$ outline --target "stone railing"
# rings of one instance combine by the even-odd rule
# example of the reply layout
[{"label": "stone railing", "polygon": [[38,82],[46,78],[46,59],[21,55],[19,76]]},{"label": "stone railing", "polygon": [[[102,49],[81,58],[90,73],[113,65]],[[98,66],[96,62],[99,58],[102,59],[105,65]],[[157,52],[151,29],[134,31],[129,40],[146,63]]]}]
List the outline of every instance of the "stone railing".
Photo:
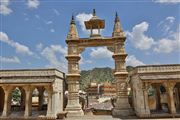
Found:
[{"label": "stone railing", "polygon": [[140,66],[136,67],[136,69],[137,71],[135,72],[140,73],[145,73],[160,72],[180,72],[180,64],[173,64],[175,65],[171,64],[173,65],[151,65],[147,66],[149,65],[145,66]]}]

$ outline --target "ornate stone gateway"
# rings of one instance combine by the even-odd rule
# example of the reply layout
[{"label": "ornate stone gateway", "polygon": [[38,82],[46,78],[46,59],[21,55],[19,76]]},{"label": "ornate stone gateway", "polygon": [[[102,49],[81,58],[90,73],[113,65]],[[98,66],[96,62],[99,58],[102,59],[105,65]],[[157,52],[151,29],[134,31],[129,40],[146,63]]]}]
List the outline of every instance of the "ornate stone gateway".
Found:
[{"label": "ornate stone gateway", "polygon": [[[115,69],[114,76],[116,81],[117,99],[116,104],[115,102],[115,107],[111,113],[115,116],[128,116],[131,112],[130,106],[128,102],[127,89],[127,82],[126,84],[127,73],[125,65],[125,60],[127,56],[127,55],[124,48],[124,43],[126,38],[124,32],[123,32],[121,27],[119,18],[117,14],[116,12],[116,14],[113,32],[111,37],[102,37],[100,33],[100,29],[104,29],[105,27],[105,21],[97,17],[96,14],[95,10],[93,10],[93,16],[89,21],[85,21],[85,23],[86,29],[91,31],[90,33],[90,37],[88,38],[80,38],[78,37],[78,33],[76,27],[75,21],[73,16],[70,24],[70,28],[69,32],[67,36],[66,42],[68,46],[68,56],[67,54],[66,58],[68,61],[68,75],[67,73],[68,88],[69,94],[68,99],[68,103],[66,107],[66,111],[68,111],[68,116],[81,116],[84,114],[79,103],[79,95],[78,97],[79,83],[80,76],[79,69],[79,60],[81,59],[80,55],[86,47],[90,47],[107,46],[108,50],[109,50],[114,53],[112,57],[115,61]],[[97,29],[97,32],[93,31]]]}]

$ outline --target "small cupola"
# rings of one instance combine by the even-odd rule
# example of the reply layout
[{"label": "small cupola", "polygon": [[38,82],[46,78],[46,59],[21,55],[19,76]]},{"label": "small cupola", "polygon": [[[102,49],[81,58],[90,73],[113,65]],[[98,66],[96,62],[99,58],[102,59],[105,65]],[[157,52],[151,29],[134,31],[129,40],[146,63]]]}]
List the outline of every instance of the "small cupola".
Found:
[{"label": "small cupola", "polygon": [[105,27],[105,20],[100,19],[97,15],[96,17],[96,12],[94,8],[93,10],[93,14],[92,18],[88,21],[83,22],[85,23],[85,25],[86,29],[91,31],[90,36],[91,37],[101,37],[100,30],[100,29],[104,29]]}]

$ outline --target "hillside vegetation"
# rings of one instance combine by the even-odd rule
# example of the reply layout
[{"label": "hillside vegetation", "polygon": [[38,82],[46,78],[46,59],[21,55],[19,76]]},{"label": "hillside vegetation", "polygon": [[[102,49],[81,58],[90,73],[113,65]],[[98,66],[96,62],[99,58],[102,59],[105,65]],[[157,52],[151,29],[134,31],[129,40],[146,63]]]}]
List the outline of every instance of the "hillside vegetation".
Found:
[{"label": "hillside vegetation", "polygon": [[[104,82],[110,82],[110,83],[114,81],[113,70],[111,68],[107,67],[103,68],[95,68],[91,70],[82,70],[80,74],[81,74],[80,83],[80,88],[84,90],[88,85],[91,82],[103,83]],[[134,67],[129,66],[127,66],[127,70],[128,72],[134,69],[132,68]]]}]

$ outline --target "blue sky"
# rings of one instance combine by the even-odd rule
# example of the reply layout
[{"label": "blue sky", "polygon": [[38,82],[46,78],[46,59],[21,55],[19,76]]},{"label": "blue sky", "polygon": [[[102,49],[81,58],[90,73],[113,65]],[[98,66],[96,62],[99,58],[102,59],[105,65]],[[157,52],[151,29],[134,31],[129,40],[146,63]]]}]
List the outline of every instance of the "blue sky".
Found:
[{"label": "blue sky", "polygon": [[[64,57],[66,54],[67,49],[65,41],[67,35],[72,14],[75,16],[79,37],[89,37],[89,33],[84,28],[83,21],[91,18],[93,9],[95,8],[98,17],[105,20],[105,29],[101,31],[102,36],[111,36],[114,23],[115,12],[117,11],[121,21],[121,25],[127,37],[126,42],[126,50],[128,57],[125,64],[134,66],[148,64],[180,64],[180,39],[179,41],[180,18],[179,14],[180,10],[180,3],[176,0],[139,0],[135,1],[129,0],[119,0],[118,2],[114,0],[110,1],[101,0],[95,1],[83,0],[79,0],[75,2],[66,0],[67,1],[53,0],[1,0],[0,9],[1,24],[0,25],[0,69],[40,68],[55,67],[65,72],[67,69],[67,62]],[[112,53],[108,51],[105,47],[100,47],[96,48],[88,48],[83,52],[80,64],[80,69],[90,69],[96,67],[110,67],[114,68],[114,62],[112,58]]]}]

